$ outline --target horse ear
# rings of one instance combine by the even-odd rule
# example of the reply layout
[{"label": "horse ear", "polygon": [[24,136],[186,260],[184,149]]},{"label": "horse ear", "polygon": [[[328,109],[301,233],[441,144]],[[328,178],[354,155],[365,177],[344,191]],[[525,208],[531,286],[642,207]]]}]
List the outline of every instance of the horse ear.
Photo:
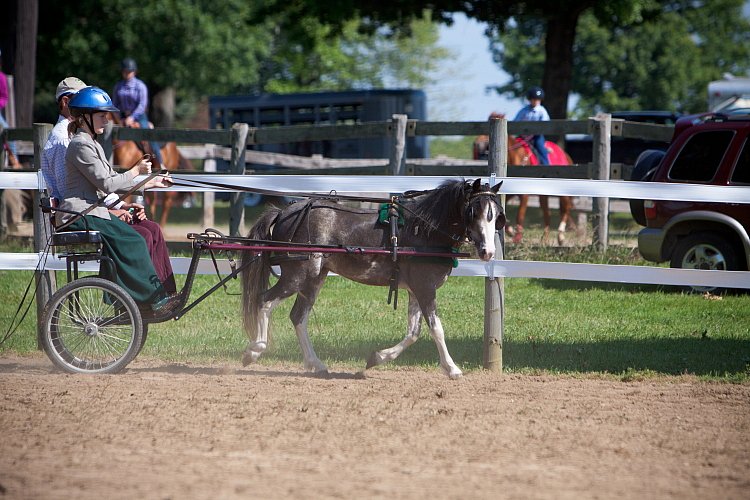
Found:
[{"label": "horse ear", "polygon": [[472,192],[479,192],[481,185],[481,179],[479,178],[477,178],[474,182],[472,186]]},{"label": "horse ear", "polygon": [[500,188],[503,183],[502,179],[501,181],[491,188],[491,191],[496,194],[498,193]]}]

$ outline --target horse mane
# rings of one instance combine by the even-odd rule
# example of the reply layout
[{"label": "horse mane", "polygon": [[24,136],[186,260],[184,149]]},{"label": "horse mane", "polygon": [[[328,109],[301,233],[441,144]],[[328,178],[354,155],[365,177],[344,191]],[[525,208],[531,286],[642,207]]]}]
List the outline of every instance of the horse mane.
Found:
[{"label": "horse mane", "polygon": [[415,227],[420,226],[428,236],[434,230],[448,222],[455,222],[461,219],[461,206],[459,202],[463,202],[466,196],[467,185],[465,179],[444,181],[440,186],[416,198],[406,206],[413,216],[406,218],[404,230],[412,234]]}]

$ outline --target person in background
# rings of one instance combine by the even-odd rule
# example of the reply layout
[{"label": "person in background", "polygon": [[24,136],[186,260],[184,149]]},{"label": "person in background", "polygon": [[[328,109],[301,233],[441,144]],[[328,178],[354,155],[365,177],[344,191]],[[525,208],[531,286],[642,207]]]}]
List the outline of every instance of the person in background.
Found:
[{"label": "person in background", "polygon": [[[4,129],[9,128],[8,122],[5,116],[5,112],[4,110],[8,103],[9,97],[9,91],[7,78],[2,69],[2,53],[0,50],[0,126]],[[8,147],[13,156],[17,156],[14,142],[8,142]],[[5,147],[4,143],[1,147]]]},{"label": "person in background", "polygon": [[[546,109],[542,104],[544,97],[544,92],[542,88],[538,87],[532,87],[527,93],[529,104],[523,107],[517,114],[513,121],[549,121],[550,117]],[[540,165],[549,165],[549,161],[545,144],[545,137],[541,134],[525,137],[524,138],[535,151]]]},{"label": "person in background", "polygon": [[[156,273],[143,238],[127,223],[119,218],[111,216],[106,206],[101,206],[99,200],[107,193],[130,190],[136,185],[135,176],[150,173],[152,167],[149,160],[143,159],[132,168],[122,173],[117,173],[108,162],[101,145],[95,140],[108,123],[108,113],[119,112],[106,92],[97,87],[85,87],[77,92],[67,104],[73,118],[68,127],[72,137],[66,152],[65,183],[59,186],[62,198],[56,213],[56,226],[65,225],[73,230],[92,230],[99,231],[103,241],[103,253],[114,262],[114,273],[110,266],[102,266],[102,276],[112,280],[125,289],[144,311],[150,310],[157,315],[171,310],[178,301],[169,295]],[[151,179],[143,188],[169,187],[171,180],[168,174]],[[63,211],[82,212],[94,206],[85,216],[69,214]]]},{"label": "person in background", "polygon": [[[46,182],[49,194],[59,202],[63,197],[61,189],[66,180],[66,169],[65,158],[70,139],[67,128],[73,119],[68,106],[70,101],[77,92],[86,87],[85,83],[77,77],[71,76],[64,79],[58,84],[55,95],[58,105],[59,114],[57,122],[48,137],[41,154],[41,170]],[[176,284],[166,242],[159,225],[147,219],[143,204],[118,202],[118,197],[110,192],[106,206],[115,205],[108,211],[113,215],[130,224],[134,230],[142,236],[145,241],[157,274],[167,293],[175,293]]]},{"label": "person in background", "polygon": [[[121,69],[122,79],[115,85],[113,93],[113,105],[120,109],[120,114],[125,126],[132,127],[136,123],[142,128],[153,128],[148,119],[147,112],[149,100],[147,87],[144,82],[136,77],[137,67],[136,61],[131,58],[124,58],[121,63]],[[163,163],[159,144],[154,141],[150,141],[151,147],[158,163],[156,167],[161,167]]]}]

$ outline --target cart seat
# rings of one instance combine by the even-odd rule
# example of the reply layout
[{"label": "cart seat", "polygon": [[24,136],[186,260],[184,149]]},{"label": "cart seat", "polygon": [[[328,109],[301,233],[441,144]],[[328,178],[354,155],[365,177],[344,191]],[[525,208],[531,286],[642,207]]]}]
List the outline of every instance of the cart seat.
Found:
[{"label": "cart seat", "polygon": [[52,234],[51,245],[57,250],[56,253],[61,256],[80,254],[100,254],[102,246],[102,239],[99,231],[61,231]]}]

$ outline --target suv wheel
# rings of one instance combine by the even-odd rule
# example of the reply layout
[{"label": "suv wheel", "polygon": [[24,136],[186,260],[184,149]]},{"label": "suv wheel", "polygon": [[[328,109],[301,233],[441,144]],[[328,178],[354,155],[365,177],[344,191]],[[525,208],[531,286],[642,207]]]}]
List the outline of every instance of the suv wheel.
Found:
[{"label": "suv wheel", "polygon": [[[737,254],[732,245],[726,239],[715,233],[701,232],[691,234],[680,240],[673,250],[670,266],[674,268],[718,270],[740,270]],[[706,292],[719,293],[722,289],[715,287],[695,287],[690,287],[693,291],[702,293]]]}]

